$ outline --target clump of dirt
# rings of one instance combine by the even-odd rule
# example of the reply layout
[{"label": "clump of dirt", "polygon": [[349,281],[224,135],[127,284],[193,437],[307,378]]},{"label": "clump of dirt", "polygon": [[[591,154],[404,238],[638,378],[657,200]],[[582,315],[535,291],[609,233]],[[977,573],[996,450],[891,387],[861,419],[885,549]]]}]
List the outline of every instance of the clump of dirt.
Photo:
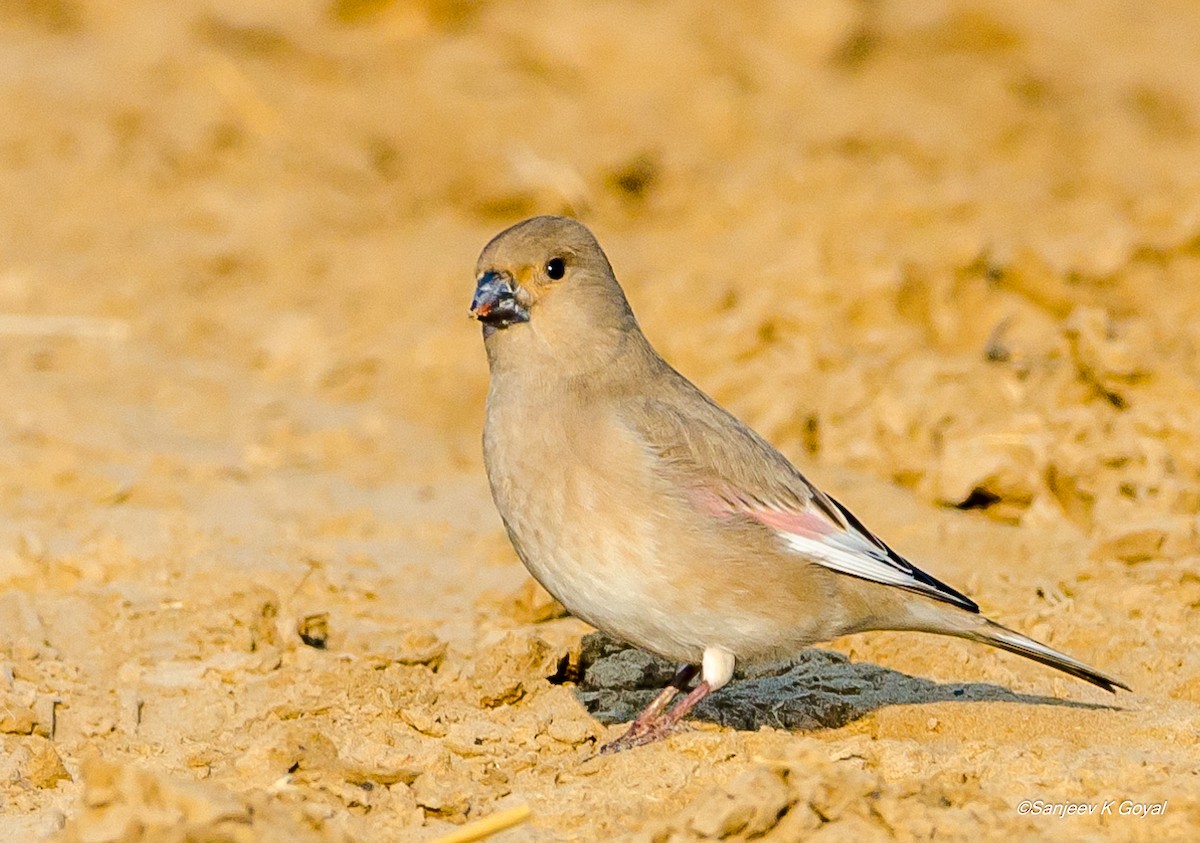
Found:
[{"label": "clump of dirt", "polygon": [[302,841],[306,843],[341,843],[350,839],[331,816],[310,802],[285,806],[286,800],[273,799],[263,792],[244,800],[223,789],[174,779],[160,772],[111,764],[92,758],[83,765],[84,788],[82,798],[83,809],[67,825],[59,839],[67,843],[144,843],[185,839],[225,840],[237,843],[256,841]]},{"label": "clump of dirt", "polygon": [[[695,718],[739,730],[755,731],[767,727],[797,731],[840,728],[886,706],[943,702],[1007,701],[1024,705],[1059,705],[1094,709],[1108,706],[1062,700],[1052,697],[1018,694],[999,686],[980,683],[939,683],[869,664],[853,664],[841,653],[816,648],[805,651],[793,660],[755,664],[738,669],[731,683],[718,694],[703,700],[695,709]],[[606,724],[626,723],[636,717],[671,679],[677,666],[597,632],[583,639],[581,661],[584,670],[578,696],[595,718]]]}]

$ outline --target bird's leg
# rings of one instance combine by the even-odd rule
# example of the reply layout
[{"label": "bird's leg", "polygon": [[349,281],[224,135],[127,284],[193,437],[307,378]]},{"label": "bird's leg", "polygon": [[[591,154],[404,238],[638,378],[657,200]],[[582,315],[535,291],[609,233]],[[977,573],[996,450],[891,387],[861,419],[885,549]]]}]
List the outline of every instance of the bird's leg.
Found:
[{"label": "bird's leg", "polygon": [[664,735],[668,732],[700,702],[714,690],[707,681],[701,681],[690,693],[670,710],[656,725],[663,731]]},{"label": "bird's leg", "polygon": [[698,670],[697,665],[685,664],[680,667],[671,681],[646,709],[641,712],[631,725],[631,730],[640,730],[652,725],[679,692],[687,689]]},{"label": "bird's leg", "polygon": [[699,670],[697,665],[685,664],[680,666],[672,680],[649,705],[638,716],[623,735],[601,748],[601,754],[609,754],[640,744],[642,736],[652,731],[656,725],[661,714],[680,691],[686,689]]},{"label": "bird's leg", "polygon": [[[635,733],[634,725],[620,738],[602,748],[602,755],[660,740],[668,735],[682,719],[705,697],[727,684],[733,674],[735,660],[732,654],[720,648],[707,648],[703,654],[702,681],[669,711],[661,717],[656,716],[675,695],[676,683],[664,691],[646,711],[656,707],[655,718]],[[689,681],[695,673],[695,667],[690,665],[692,671],[686,675]],[[676,677],[676,681],[684,672],[682,668]],[[646,712],[635,723],[641,721]],[[669,697],[666,691],[672,691]]]}]

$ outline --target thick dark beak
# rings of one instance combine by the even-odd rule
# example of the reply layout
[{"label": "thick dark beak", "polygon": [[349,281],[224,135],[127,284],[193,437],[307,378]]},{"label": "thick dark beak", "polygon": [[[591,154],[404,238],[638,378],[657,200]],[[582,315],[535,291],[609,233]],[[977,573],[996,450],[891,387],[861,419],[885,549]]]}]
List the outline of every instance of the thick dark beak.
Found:
[{"label": "thick dark beak", "polygon": [[529,320],[528,310],[517,301],[511,281],[505,274],[494,272],[487,272],[479,279],[471,306],[471,314],[488,328],[506,328],[512,324]]}]

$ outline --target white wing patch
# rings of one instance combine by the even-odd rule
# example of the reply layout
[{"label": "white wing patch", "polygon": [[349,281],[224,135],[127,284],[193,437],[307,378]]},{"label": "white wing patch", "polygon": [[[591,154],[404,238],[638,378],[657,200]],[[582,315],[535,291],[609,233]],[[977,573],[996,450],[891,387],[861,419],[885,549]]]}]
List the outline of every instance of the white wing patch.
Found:
[{"label": "white wing patch", "polygon": [[818,539],[792,533],[778,532],[789,548],[832,570],[881,583],[915,589],[929,593],[935,593],[924,584],[889,561],[881,559],[874,555],[872,547],[866,544],[854,549],[841,546],[828,538]]},{"label": "white wing patch", "polygon": [[871,581],[907,589],[947,602],[974,613],[979,611],[978,606],[966,596],[922,571],[895,553],[866,530],[854,515],[834,499],[826,497],[827,504],[842,517],[836,531],[829,533],[812,533],[776,528],[776,533],[790,549],[832,570]]}]

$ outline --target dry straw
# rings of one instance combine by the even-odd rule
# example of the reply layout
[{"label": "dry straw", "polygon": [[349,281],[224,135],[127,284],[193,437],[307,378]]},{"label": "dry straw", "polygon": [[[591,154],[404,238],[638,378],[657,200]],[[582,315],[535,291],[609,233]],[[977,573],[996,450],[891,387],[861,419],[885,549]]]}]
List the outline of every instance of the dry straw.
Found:
[{"label": "dry straw", "polygon": [[527,803],[492,814],[465,825],[450,834],[438,838],[432,843],[470,843],[481,840],[525,822],[531,815],[531,809]]}]

